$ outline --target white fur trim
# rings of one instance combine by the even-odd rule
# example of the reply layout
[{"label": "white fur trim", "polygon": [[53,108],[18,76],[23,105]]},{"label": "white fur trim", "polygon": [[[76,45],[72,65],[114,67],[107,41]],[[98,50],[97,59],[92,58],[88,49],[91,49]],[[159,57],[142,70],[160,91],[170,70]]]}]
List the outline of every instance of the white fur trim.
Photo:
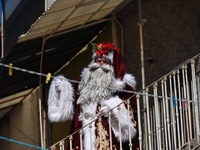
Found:
[{"label": "white fur trim", "polygon": [[116,92],[117,90],[121,91],[120,90],[124,89],[126,84],[127,84],[133,88],[135,89],[136,85],[136,82],[135,77],[130,74],[126,73],[124,76],[123,80],[119,79],[119,78],[114,81],[112,85],[112,88],[117,89],[113,91]]},{"label": "white fur trim", "polygon": [[83,78],[88,69],[89,68],[84,68],[81,73],[80,77]]},{"label": "white fur trim", "polygon": [[[100,111],[101,112],[104,114],[105,113],[109,113],[107,112],[113,108],[115,109],[112,110],[111,121],[111,126],[114,133],[117,139],[120,140],[119,123],[119,119],[122,119],[120,120],[121,132],[121,137],[123,142],[127,141],[129,138],[129,125],[130,127],[130,133],[132,138],[134,138],[137,132],[137,131],[134,127],[134,122],[133,124],[132,118],[129,114],[129,113],[124,104],[122,100],[117,96],[116,96],[106,100],[102,101],[101,103],[102,107]],[[113,107],[115,107],[119,105],[120,103],[120,111],[116,108]]]},{"label": "white fur trim", "polygon": [[[96,114],[97,102],[90,102],[92,103],[87,103],[80,105],[82,111],[79,116],[79,121],[83,122],[82,123],[82,126],[86,126],[83,129],[84,140],[83,144],[84,142],[84,150],[91,150],[95,149],[95,143],[96,139],[95,130],[95,124],[94,126],[95,121],[93,121],[97,118]],[[91,127],[89,127],[89,125],[91,122]]]},{"label": "white fur trim", "polygon": [[73,103],[74,99],[73,97],[74,95],[74,91],[71,84],[64,76],[61,75],[54,78],[50,86],[49,94],[48,99],[48,117],[51,122],[62,122],[70,119],[71,120],[73,119],[74,109]]},{"label": "white fur trim", "polygon": [[123,89],[124,89],[125,85],[125,84],[121,79],[117,79],[113,82],[112,87],[112,88],[116,89],[112,92],[115,92],[119,90],[119,91]]},{"label": "white fur trim", "polygon": [[136,87],[136,82],[135,77],[130,74],[126,73],[123,78],[123,82],[127,83],[129,85],[135,89]]}]

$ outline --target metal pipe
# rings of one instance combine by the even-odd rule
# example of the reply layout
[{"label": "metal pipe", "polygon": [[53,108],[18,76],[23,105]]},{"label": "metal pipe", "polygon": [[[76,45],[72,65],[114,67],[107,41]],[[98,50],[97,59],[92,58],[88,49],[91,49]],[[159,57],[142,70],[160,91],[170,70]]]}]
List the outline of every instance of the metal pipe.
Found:
[{"label": "metal pipe", "polygon": [[102,138],[102,118],[100,116],[98,119],[98,125],[100,136],[100,146],[99,150],[102,150],[103,141]]},{"label": "metal pipe", "polygon": [[175,105],[175,113],[176,117],[177,127],[178,141],[178,149],[182,148],[181,147],[180,138],[180,130],[179,119],[178,104],[176,100],[177,98],[177,89],[176,84],[177,86],[176,81],[176,71],[174,71],[173,76],[174,90],[174,94],[175,100],[174,98],[175,103],[174,101]]},{"label": "metal pipe", "polygon": [[[180,77],[180,72],[178,69],[177,73],[177,77],[178,87],[178,94],[177,99],[179,99],[179,107],[180,121],[180,125],[181,129],[180,130],[182,135],[184,134],[183,125],[183,114],[182,101],[181,102],[182,99],[181,92]],[[181,136],[181,144],[180,142],[181,145],[184,144],[184,137],[185,136]]]},{"label": "metal pipe", "polygon": [[166,113],[167,121],[166,119],[167,123],[167,130],[168,138],[169,150],[173,149],[172,148],[171,145],[172,147],[171,141],[170,128],[171,128],[170,125],[169,110],[168,109],[169,107],[167,93],[167,85],[166,81],[167,81],[166,77],[164,77],[164,87],[165,91],[164,89],[165,95],[165,101],[167,110],[166,108]]},{"label": "metal pipe", "polygon": [[[189,122],[188,120],[189,126],[190,139],[192,139],[192,127],[191,122],[192,124],[191,115],[191,106],[190,101],[188,104],[188,116]],[[186,88],[186,93],[187,97],[186,95],[188,101],[190,100],[189,87],[188,77],[187,68],[188,68],[186,64],[185,67],[185,74]]]},{"label": "metal pipe", "polygon": [[171,112],[171,116],[172,126],[173,127],[172,129],[173,133],[172,131],[173,135],[174,147],[175,150],[177,147],[176,132],[176,131],[175,116],[173,102],[173,97],[172,82],[172,76],[170,73],[169,78],[169,82],[170,86],[169,84],[170,88],[170,106],[171,110],[170,108]]},{"label": "metal pipe", "polygon": [[188,147],[190,150],[190,135],[189,130],[188,115],[188,102],[186,92],[186,85],[185,81],[186,83],[185,78],[185,65],[183,65],[182,68],[183,82],[183,96],[184,100],[185,114],[186,129],[187,135]]},{"label": "metal pipe", "polygon": [[142,130],[141,121],[140,108],[140,98],[139,94],[136,95],[137,103],[137,111],[138,119],[138,123],[139,137],[138,136],[139,144],[139,150],[142,150]]},{"label": "metal pipe", "polygon": [[[139,16],[139,29],[140,41],[140,45],[141,61],[141,68],[142,84],[142,89],[144,90],[145,88],[145,77],[144,62],[144,56],[143,41],[143,27],[142,29],[143,24],[141,10],[141,0],[138,0],[138,4]],[[144,133],[145,139],[144,137],[145,141],[145,144],[147,147],[148,143],[147,128],[146,129],[147,125],[147,121],[148,117],[147,119],[146,108],[147,110],[146,101],[148,100],[145,100],[145,96],[143,96],[143,106],[144,112],[143,110],[144,126],[144,131],[145,135]],[[143,148],[146,149],[148,148]],[[144,91],[142,92],[144,93]]]},{"label": "metal pipe", "polygon": [[157,85],[158,87],[157,83],[158,82],[156,82],[153,87],[154,96],[154,100],[155,114],[156,129],[156,133],[157,137],[156,135],[157,142],[156,140],[157,145],[157,149],[159,150],[163,149],[161,147],[161,134],[160,119],[160,115],[158,102]]},{"label": "metal pipe", "polygon": [[111,122],[111,112],[110,110],[108,115],[109,117],[109,129],[110,143],[110,150],[114,149],[112,147],[112,135]]},{"label": "metal pipe", "polygon": [[165,139],[166,150],[168,150],[168,138],[167,134],[168,136],[167,132],[168,134],[167,130],[167,126],[166,111],[166,105],[165,100],[164,96],[165,98],[164,87],[164,80],[162,80],[161,83],[162,94],[163,100],[162,98],[163,102],[163,113],[164,127],[164,133],[165,137],[164,135]]},{"label": "metal pipe", "polygon": [[198,145],[200,143],[199,138],[199,117],[198,119],[199,115],[198,108],[198,103],[197,92],[196,85],[195,70],[195,64],[194,66],[195,61],[193,59],[191,62],[192,79],[193,91],[194,96],[193,94],[195,109],[195,114],[196,118],[195,116],[196,125],[197,141]]},{"label": "metal pipe", "polygon": [[83,139],[82,141],[83,134],[83,130],[81,129],[79,133],[80,135],[80,150],[83,150]]},{"label": "metal pipe", "polygon": [[120,146],[120,150],[122,150],[122,137],[121,124],[121,106],[120,105],[117,107],[119,119],[118,125],[119,123],[119,136]]},{"label": "metal pipe", "polygon": [[[129,126],[128,130],[129,134],[129,144],[130,150],[132,150],[132,142],[131,139],[132,141],[131,136],[131,126],[130,128],[131,123],[130,125],[131,120],[129,119],[128,119],[129,125],[127,126]],[[131,118],[130,117],[131,115],[130,112],[130,99],[128,99],[127,102],[127,110],[128,108],[127,118]],[[134,117],[134,113],[133,116]],[[132,119],[134,120],[134,118]]]},{"label": "metal pipe", "polygon": [[[43,95],[42,86],[42,77],[40,74],[39,79],[39,117],[40,129],[41,143],[41,147],[44,148],[45,148],[46,144],[45,143],[45,138],[44,136],[46,131],[44,131],[44,125],[46,124],[45,122],[46,120],[47,119],[43,118],[43,112],[44,114],[43,110],[44,111],[42,107],[42,99]],[[44,60],[45,48],[44,48],[46,40],[44,35],[43,37],[42,46],[41,60],[40,63],[40,73],[44,72],[43,71],[44,66],[43,63],[44,65]]]},{"label": "metal pipe", "polygon": [[[146,142],[145,148],[148,150],[151,150],[152,148],[152,133],[150,125],[150,113],[149,115],[150,111],[149,108],[148,93],[149,89],[147,87],[145,91],[144,90],[146,97],[145,96],[146,103],[146,107],[147,121],[147,125],[146,123],[147,126],[147,131],[149,131],[145,133],[147,134],[148,132],[148,138]],[[144,123],[144,127],[146,127],[145,125]]]},{"label": "metal pipe", "polygon": [[141,14],[141,0],[139,0],[139,27],[140,41],[140,48],[141,52],[140,50],[141,54],[141,67],[142,81],[142,89],[146,88],[145,87],[145,77],[144,62],[144,56],[143,41],[143,27],[142,29],[143,25],[144,22],[142,21]]}]

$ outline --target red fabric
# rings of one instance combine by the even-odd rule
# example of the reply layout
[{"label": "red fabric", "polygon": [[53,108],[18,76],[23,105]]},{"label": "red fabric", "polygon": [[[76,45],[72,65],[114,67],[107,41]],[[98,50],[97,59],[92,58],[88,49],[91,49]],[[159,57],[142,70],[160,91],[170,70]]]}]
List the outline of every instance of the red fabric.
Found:
[{"label": "red fabric", "polygon": [[109,43],[98,43],[100,44],[96,44],[94,50],[96,51],[96,55],[101,57],[105,54],[106,55],[108,55],[109,51],[113,50],[119,52],[119,48],[115,47],[113,44]]},{"label": "red fabric", "polygon": [[118,78],[122,80],[126,72],[125,66],[122,56],[120,52],[116,52],[115,54],[114,52],[114,58],[113,62],[114,60],[113,64],[115,72],[115,78]]}]

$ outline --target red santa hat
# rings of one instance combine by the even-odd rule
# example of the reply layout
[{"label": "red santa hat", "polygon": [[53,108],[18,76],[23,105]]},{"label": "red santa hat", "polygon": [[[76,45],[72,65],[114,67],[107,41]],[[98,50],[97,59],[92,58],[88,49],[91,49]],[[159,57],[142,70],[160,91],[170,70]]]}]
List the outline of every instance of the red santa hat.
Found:
[{"label": "red santa hat", "polygon": [[120,49],[114,46],[114,44],[110,43],[100,43],[98,44],[93,44],[93,59],[95,60],[96,57],[105,57],[109,59],[114,68],[115,78],[123,79],[124,76],[126,72],[125,66],[122,55],[121,56]]}]

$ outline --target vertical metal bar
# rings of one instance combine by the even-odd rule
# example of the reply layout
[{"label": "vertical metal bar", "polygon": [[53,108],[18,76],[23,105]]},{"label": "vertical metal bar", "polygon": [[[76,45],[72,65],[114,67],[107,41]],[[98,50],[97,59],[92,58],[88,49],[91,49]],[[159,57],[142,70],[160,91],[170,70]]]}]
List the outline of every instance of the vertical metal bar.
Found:
[{"label": "vertical metal bar", "polygon": [[178,149],[181,149],[180,136],[180,127],[179,120],[180,122],[179,118],[178,105],[176,98],[177,100],[177,89],[176,84],[177,86],[176,81],[176,71],[173,72],[173,76],[174,90],[174,94],[175,100],[174,98],[175,102],[174,103],[175,107],[175,111],[176,117],[177,127],[178,141]]},{"label": "vertical metal bar", "polygon": [[155,111],[155,116],[156,128],[157,142],[157,149],[160,150],[161,150],[161,134],[160,119],[160,115],[158,103],[158,99],[157,95],[158,97],[157,90],[157,85],[158,87],[157,83],[157,81],[153,86],[154,95],[154,99]]},{"label": "vertical metal bar", "polygon": [[[165,150],[165,146],[164,148],[165,144],[164,146],[165,142],[165,137],[164,124],[164,119],[163,115],[164,117],[163,105],[163,101],[158,102],[160,103],[159,109],[160,113],[161,127],[161,146],[163,150]],[[162,88],[161,91],[162,93]]]},{"label": "vertical metal bar", "polygon": [[170,91],[170,104],[171,108],[170,106],[171,110],[171,117],[172,121],[173,133],[172,131],[173,135],[174,145],[174,149],[178,148],[177,147],[177,143],[176,130],[176,126],[175,122],[176,124],[175,117],[174,108],[173,101],[173,97],[172,99],[173,95],[172,82],[172,76],[170,73],[169,77]]},{"label": "vertical metal bar", "polygon": [[138,123],[139,137],[138,136],[139,144],[139,150],[142,150],[142,130],[141,121],[140,108],[140,98],[139,94],[136,95],[137,103],[137,111],[138,119]]},{"label": "vertical metal bar", "polygon": [[164,133],[165,142],[162,143],[165,143],[166,149],[167,150],[168,150],[168,138],[167,134],[168,136],[167,132],[168,134],[167,130],[167,126],[166,111],[166,102],[165,101],[167,100],[163,97],[165,97],[164,88],[164,80],[162,80],[161,83],[162,92],[163,102],[163,113],[164,127],[164,131],[163,135]]},{"label": "vertical metal bar", "polygon": [[83,150],[83,143],[82,139],[83,135],[83,130],[81,129],[79,133],[80,135],[80,150]]},{"label": "vertical metal bar", "polygon": [[51,150],[55,150],[55,146],[51,146],[51,148],[50,146]]},{"label": "vertical metal bar", "polygon": [[[148,91],[150,89],[146,88],[145,93],[146,97],[145,95],[146,103],[146,110],[147,118],[147,122],[146,126],[147,124],[148,134],[148,143],[146,144],[149,144],[144,147],[148,150],[151,150],[152,148],[152,134],[150,124],[150,119],[149,110],[149,106]],[[145,127],[145,124],[144,125]]]},{"label": "vertical metal bar", "polygon": [[[44,111],[42,106],[43,90],[42,81],[42,77],[40,74],[39,79],[39,119],[40,127],[41,147],[44,148],[45,148],[46,143],[45,145],[46,140],[45,142],[45,138],[44,136],[46,131],[44,131],[44,122],[46,121],[45,118],[43,118]],[[40,73],[43,73],[44,69],[45,52],[45,47],[46,39],[45,35],[43,36],[42,45],[41,53],[40,64]]]},{"label": "vertical metal bar", "polygon": [[[197,134],[196,133],[196,126],[195,122],[196,124],[195,120],[195,116],[196,116],[195,113],[195,109],[194,104],[195,106],[194,101],[194,96],[193,98],[194,94],[191,92],[191,99],[189,100],[193,101],[191,103],[191,108],[192,114],[195,114],[190,116],[192,117],[192,128],[193,129],[192,132],[193,137],[192,138],[194,137],[195,138]],[[191,91],[194,91],[193,90],[192,80],[191,78],[190,85]]]},{"label": "vertical metal bar", "polygon": [[[132,150],[132,142],[131,133],[131,129],[130,124],[131,126],[131,121],[132,120],[128,119],[129,121],[129,129],[128,127],[129,131],[129,146],[130,150]],[[130,118],[131,114],[130,116],[130,99],[128,99],[127,102],[127,110],[128,108],[127,118]],[[134,117],[134,116],[135,115],[131,116]],[[134,118],[133,119],[134,121]]]},{"label": "vertical metal bar", "polygon": [[[199,78],[200,73],[198,76],[197,74],[197,91],[199,91],[197,95],[198,95],[197,104],[198,109],[199,111],[197,112],[200,112],[199,101],[200,103],[200,76]],[[199,117],[200,119],[200,116],[198,116]]]},{"label": "vertical metal bar", "polygon": [[93,146],[91,145],[93,145],[92,140],[93,142],[92,135],[92,121],[89,125],[90,135],[90,150],[93,150]]},{"label": "vertical metal bar", "polygon": [[182,137],[181,135],[181,145],[185,144],[184,143],[184,138],[183,133],[184,135],[183,124],[183,114],[182,101],[181,102],[182,99],[181,92],[180,77],[180,72],[181,71],[177,70],[177,74],[178,88],[178,94],[177,99],[179,99],[179,110],[180,114],[179,112],[180,116],[180,125],[181,129],[180,129]]},{"label": "vertical metal bar", "polygon": [[119,119],[119,136],[120,140],[119,138],[120,142],[120,150],[123,150],[122,145],[122,139],[121,126],[121,109],[120,105],[117,107],[119,115],[117,116],[119,116],[118,121]]},{"label": "vertical metal bar", "polygon": [[187,113],[188,109],[188,102],[186,94],[186,85],[185,81],[186,83],[185,78],[185,70],[184,72],[185,68],[185,65],[183,65],[182,68],[183,82],[183,92],[184,102],[185,112],[186,126],[187,137],[188,143],[188,147],[190,150],[190,135],[189,131],[188,116],[188,111]]},{"label": "vertical metal bar", "polygon": [[145,86],[145,77],[144,62],[144,56],[143,41],[143,31],[142,26],[143,28],[143,22],[141,16],[142,16],[141,13],[141,0],[139,0],[139,28],[140,38],[140,42],[141,56],[141,66],[142,80],[142,87],[144,90]]},{"label": "vertical metal bar", "polygon": [[[61,141],[59,144],[60,150],[64,150],[64,141]],[[72,150],[72,149],[71,148],[71,150]]]},{"label": "vertical metal bar", "polygon": [[155,110],[152,104],[150,108],[149,106],[150,121],[151,132],[152,134],[151,133],[152,137],[152,149],[157,149],[157,142],[156,129],[156,125],[155,114]]},{"label": "vertical metal bar", "polygon": [[102,143],[103,145],[102,140],[102,132],[101,121],[101,117],[99,117],[98,121],[99,121],[98,125],[100,136],[100,150],[102,150]]},{"label": "vertical metal bar", "polygon": [[110,150],[112,150],[112,136],[111,123],[111,112],[110,110],[108,114],[109,124],[109,130],[110,144]]},{"label": "vertical metal bar", "polygon": [[167,107],[166,111],[167,123],[167,130],[168,138],[169,150],[173,149],[172,148],[171,145],[172,147],[171,141],[170,126],[169,110],[168,100],[167,93],[167,83],[166,82],[167,80],[165,76],[163,82],[164,80],[164,86],[165,92],[164,90],[165,94],[165,95],[166,109]]},{"label": "vertical metal bar", "polygon": [[196,85],[195,70],[195,61],[193,60],[191,60],[191,64],[192,78],[193,92],[194,103],[195,111],[195,115],[196,129],[197,133],[196,131],[197,135],[197,141],[198,145],[200,143],[199,138],[199,134],[200,136],[199,131],[199,120],[198,116],[199,118],[198,105],[197,92]]},{"label": "vertical metal bar", "polygon": [[[73,138],[71,134],[69,138],[70,142],[70,150],[73,150],[72,146],[73,148],[72,143]],[[63,150],[64,150],[64,149],[63,148]]]},{"label": "vertical metal bar", "polygon": [[[142,30],[143,23],[142,19],[141,4],[141,0],[138,0],[138,4],[139,16],[139,29],[140,41],[140,45],[141,61],[141,68],[142,84],[142,88],[144,91],[145,87],[145,76],[144,61],[144,56],[143,41],[143,28]],[[146,101],[144,97],[143,98],[143,106],[144,112],[143,110],[144,125],[144,129],[145,135],[144,133],[145,138],[144,136],[145,142],[145,146],[149,145],[148,144],[147,129],[148,131],[147,126],[147,121],[148,117],[147,119],[146,108],[147,110]],[[148,147],[144,147],[144,149],[149,150]],[[144,92],[143,93],[144,95]]]},{"label": "vertical metal bar", "polygon": [[[188,116],[189,122],[188,120],[189,126],[190,139],[192,139],[192,127],[191,122],[192,124],[191,115],[191,104],[189,101],[188,105]],[[187,71],[187,65],[185,65],[185,73],[186,85],[186,89],[187,99],[188,101],[192,98],[190,98],[189,89],[188,74]]]}]

